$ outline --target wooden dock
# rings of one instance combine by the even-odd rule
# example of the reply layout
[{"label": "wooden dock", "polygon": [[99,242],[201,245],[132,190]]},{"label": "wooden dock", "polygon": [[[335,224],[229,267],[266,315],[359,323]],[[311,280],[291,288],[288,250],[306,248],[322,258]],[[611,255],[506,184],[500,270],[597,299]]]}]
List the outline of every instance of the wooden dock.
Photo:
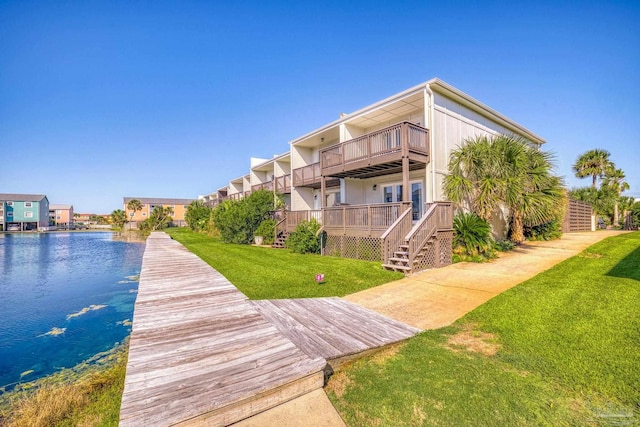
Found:
[{"label": "wooden dock", "polygon": [[389,318],[337,297],[321,298],[266,300],[251,301],[252,303],[263,316],[270,321],[286,336],[308,355],[313,358],[325,358],[331,365],[332,361],[407,339],[420,332],[420,330]]},{"label": "wooden dock", "polygon": [[134,315],[125,383],[120,415],[120,426],[225,425],[241,420],[323,386],[325,359],[311,358],[299,349],[259,313],[241,292],[215,270],[163,233],[154,233],[147,239]]},{"label": "wooden dock", "polygon": [[146,244],[134,314],[126,376],[120,415],[120,426],[148,426],[192,425],[223,426],[237,422],[323,387],[327,360],[333,361],[405,339],[416,334],[419,330],[338,298],[251,301],[218,272],[164,233],[152,233]]}]

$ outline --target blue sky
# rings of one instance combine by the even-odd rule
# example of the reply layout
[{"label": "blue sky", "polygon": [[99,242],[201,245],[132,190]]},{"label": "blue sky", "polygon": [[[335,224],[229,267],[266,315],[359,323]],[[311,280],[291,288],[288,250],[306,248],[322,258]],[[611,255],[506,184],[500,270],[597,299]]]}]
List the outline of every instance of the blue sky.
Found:
[{"label": "blue sky", "polygon": [[437,76],[547,139],[546,149],[557,154],[557,171],[571,187],[590,183],[572,176],[571,166],[579,154],[594,147],[610,150],[612,160],[626,172],[632,195],[640,197],[640,2],[468,2],[264,2],[260,1],[200,2],[40,2],[0,1],[0,192],[48,194],[50,202],[74,204],[76,212],[108,213],[122,206],[122,196],[191,198],[213,191],[249,171],[249,156],[268,158],[287,151],[289,141],[336,119],[341,112],[350,112]]}]

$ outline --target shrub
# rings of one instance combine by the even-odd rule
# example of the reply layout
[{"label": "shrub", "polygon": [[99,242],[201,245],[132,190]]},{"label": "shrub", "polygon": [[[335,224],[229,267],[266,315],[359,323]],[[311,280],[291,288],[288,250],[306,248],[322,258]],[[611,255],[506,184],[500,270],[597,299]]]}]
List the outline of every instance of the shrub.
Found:
[{"label": "shrub", "polygon": [[499,240],[494,243],[494,248],[498,251],[503,252],[507,252],[513,250],[515,247],[515,243],[509,240]]},{"label": "shrub", "polygon": [[529,240],[536,241],[544,241],[558,239],[562,236],[561,227],[561,223],[559,219],[539,225],[530,227],[524,226],[524,233],[525,237]]},{"label": "shrub", "polygon": [[201,232],[206,230],[208,222],[212,212],[212,209],[204,204],[203,200],[196,200],[186,207],[185,220],[190,229],[194,231]]},{"label": "shrub", "polygon": [[248,244],[253,242],[254,238],[254,232],[264,220],[270,218],[276,204],[273,193],[265,190],[259,190],[240,200],[228,200],[219,205],[214,209],[213,218],[216,227],[219,231],[222,239],[225,243],[231,243]]},{"label": "shrub", "polygon": [[274,238],[274,231],[276,222],[272,219],[266,219],[260,223],[259,227],[255,230],[254,235],[257,236],[263,236],[263,244],[268,245],[273,244]]},{"label": "shrub", "polygon": [[454,231],[453,243],[454,251],[457,255],[472,257],[481,256],[486,259],[495,257],[495,253],[493,250],[493,243],[490,226],[487,222],[474,213],[460,213],[454,217],[453,225]]},{"label": "shrub", "polygon": [[314,218],[309,221],[303,221],[297,226],[295,231],[290,234],[286,242],[286,246],[296,253],[320,253],[321,248],[319,232],[320,228],[320,225]]}]

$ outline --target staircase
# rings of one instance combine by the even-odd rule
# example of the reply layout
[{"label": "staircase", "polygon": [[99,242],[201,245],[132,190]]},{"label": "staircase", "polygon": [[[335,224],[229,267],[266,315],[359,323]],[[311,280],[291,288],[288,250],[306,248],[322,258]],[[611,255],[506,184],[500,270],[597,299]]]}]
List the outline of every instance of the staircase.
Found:
[{"label": "staircase", "polygon": [[277,231],[274,239],[274,243],[272,244],[272,248],[276,248],[280,249],[285,248],[285,243],[290,233],[285,231],[280,231],[282,232],[277,233]]},{"label": "staircase", "polygon": [[382,263],[385,269],[396,271],[401,271],[408,274],[428,268],[440,267],[451,263],[452,204],[447,202],[438,202],[427,205],[427,210],[421,219],[404,235],[403,231],[410,225],[410,215],[406,211],[394,224],[383,237],[386,263]]},{"label": "staircase", "polygon": [[278,222],[277,222],[274,228],[274,242],[272,245],[273,248],[278,248],[280,249],[285,248],[285,243],[290,233],[287,229],[287,217],[285,216]]}]

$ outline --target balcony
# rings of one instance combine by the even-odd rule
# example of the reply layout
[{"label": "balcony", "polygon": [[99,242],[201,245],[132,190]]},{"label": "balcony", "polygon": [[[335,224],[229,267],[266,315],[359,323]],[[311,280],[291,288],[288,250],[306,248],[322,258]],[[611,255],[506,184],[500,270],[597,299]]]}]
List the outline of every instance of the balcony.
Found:
[{"label": "balcony", "polygon": [[274,185],[273,181],[269,181],[264,183],[256,184],[251,186],[251,191],[265,190],[266,191],[273,191]]},{"label": "balcony", "polygon": [[429,131],[413,123],[403,122],[356,138],[321,150],[320,155],[320,174],[324,176],[358,178],[363,179],[402,172],[404,158],[408,158],[409,170],[423,169],[429,161]]},{"label": "balcony", "polygon": [[[299,168],[293,170],[293,183],[294,187],[308,187],[317,189],[321,187],[321,183],[320,162],[319,162]],[[325,182],[327,187],[333,187],[341,185],[339,179],[329,179]]]},{"label": "balcony", "polygon": [[323,229],[330,235],[343,235],[369,237],[380,237],[398,218],[404,211],[411,208],[411,202],[401,203],[390,203],[346,206],[342,206],[326,208],[322,209],[322,221]]},{"label": "balcony", "polygon": [[291,174],[288,174],[283,176],[277,177],[275,179],[275,183],[276,191],[281,194],[286,194],[291,192]]}]

